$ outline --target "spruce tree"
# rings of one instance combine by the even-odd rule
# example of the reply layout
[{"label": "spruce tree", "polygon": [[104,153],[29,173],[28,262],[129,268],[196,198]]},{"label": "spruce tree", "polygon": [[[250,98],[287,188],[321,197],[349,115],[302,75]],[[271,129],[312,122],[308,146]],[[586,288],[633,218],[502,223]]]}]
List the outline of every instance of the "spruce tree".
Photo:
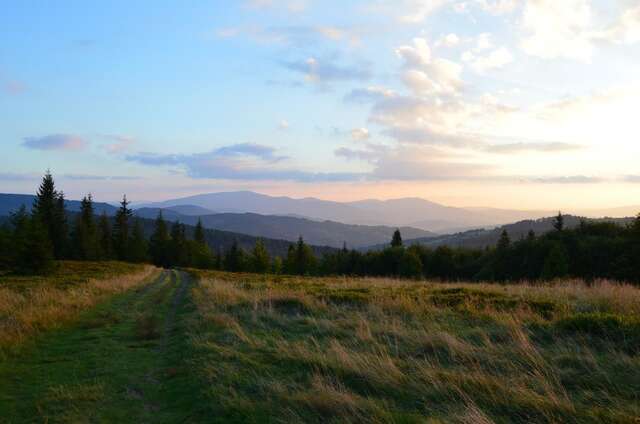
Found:
[{"label": "spruce tree", "polygon": [[569,272],[569,262],[567,253],[565,247],[560,242],[556,242],[549,251],[545,260],[540,276],[541,279],[546,281],[566,277]]},{"label": "spruce tree", "polygon": [[251,253],[251,271],[257,273],[265,273],[269,272],[271,265],[271,259],[262,239],[258,239]]},{"label": "spruce tree", "polygon": [[115,217],[112,235],[113,239],[113,248],[116,259],[123,261],[127,260],[129,256],[129,245],[131,234],[131,220],[133,215],[132,211],[129,207],[129,203],[125,195],[117,212]]},{"label": "spruce tree", "polygon": [[232,272],[239,272],[244,271],[245,254],[243,250],[239,247],[237,240],[234,240],[232,245],[225,255],[224,262],[224,270]]},{"label": "spruce tree", "polygon": [[562,213],[563,212],[559,212],[554,221],[553,226],[556,231],[561,232],[564,230],[564,217]]},{"label": "spruce tree", "polygon": [[154,224],[154,230],[150,240],[150,244],[149,248],[152,260],[155,265],[167,268],[171,266],[171,262],[169,259],[169,247],[170,238],[166,222],[163,217],[162,211],[160,210]]},{"label": "spruce tree", "polygon": [[108,216],[104,210],[100,217],[97,230],[98,234],[97,238],[98,238],[100,257],[103,260],[109,260],[113,259],[112,236],[111,224]]},{"label": "spruce tree", "polygon": [[169,261],[175,266],[179,266],[183,267],[189,265],[187,242],[185,231],[185,226],[179,222],[174,222],[171,228],[169,247]]},{"label": "spruce tree", "polygon": [[204,229],[200,218],[199,218],[194,231],[194,241],[199,244],[202,245],[206,245],[206,238]]},{"label": "spruce tree", "polygon": [[64,194],[56,190],[55,183],[50,171],[47,171],[44,176],[36,194],[36,198],[33,205],[32,214],[35,219],[39,221],[40,225],[52,245],[53,250],[53,254],[56,259],[63,259],[66,252],[67,227]]},{"label": "spruce tree", "polygon": [[316,263],[316,259],[311,248],[306,244],[301,236],[300,236],[295,248],[295,252],[294,273],[298,275],[306,275],[311,274],[315,271]]},{"label": "spruce tree", "polygon": [[82,199],[80,208],[80,212],[77,217],[75,226],[72,237],[73,241],[73,250],[75,258],[81,260],[95,260],[99,258],[100,245],[99,244],[97,227],[95,221],[94,210],[92,197],[90,194]]},{"label": "spruce tree", "polygon": [[391,242],[391,247],[397,248],[403,246],[403,242],[401,234],[399,229],[396,229],[393,235]]},{"label": "spruce tree", "polygon": [[139,219],[135,219],[133,225],[132,233],[129,245],[128,254],[128,260],[135,263],[142,263],[148,261],[148,249],[147,242],[144,235],[144,229],[142,223]]},{"label": "spruce tree", "polygon": [[505,251],[510,247],[511,243],[511,242],[510,238],[506,229],[504,230],[503,230],[497,244],[497,249],[500,251]]}]

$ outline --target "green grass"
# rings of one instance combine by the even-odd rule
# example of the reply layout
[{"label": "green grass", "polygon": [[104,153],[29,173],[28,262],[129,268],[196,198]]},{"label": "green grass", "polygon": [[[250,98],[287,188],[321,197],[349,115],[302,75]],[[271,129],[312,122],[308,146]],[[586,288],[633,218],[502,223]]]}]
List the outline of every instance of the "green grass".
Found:
[{"label": "green grass", "polygon": [[211,414],[227,422],[459,422],[468,423],[555,422],[630,423],[640,417],[640,356],[632,348],[640,335],[638,325],[640,289],[603,283],[591,289],[575,282],[542,287],[398,282],[391,280],[307,279],[200,273],[202,283],[193,289],[199,317],[191,329],[195,352],[194,371],[203,382]]},{"label": "green grass", "polygon": [[189,305],[186,301],[175,302],[179,288],[187,277],[183,274],[165,272],[147,285],[117,296],[85,313],[73,324],[40,337],[35,344],[14,357],[0,364],[0,412],[3,422],[13,423],[38,422],[182,422],[198,411],[198,389],[193,387],[187,368],[181,359],[187,340],[184,336],[185,315],[189,314]]},{"label": "green grass", "polygon": [[[637,348],[640,335],[640,289],[603,282],[588,287],[576,281],[543,286],[405,282],[381,279],[305,278],[202,272],[154,271],[141,283],[127,282],[120,290],[106,293],[62,325],[39,331],[19,350],[0,361],[0,418],[7,423],[39,422],[270,423],[325,423],[329,422],[432,423],[632,423],[640,416],[640,356]],[[66,293],[95,283],[89,282],[66,283]]]}]

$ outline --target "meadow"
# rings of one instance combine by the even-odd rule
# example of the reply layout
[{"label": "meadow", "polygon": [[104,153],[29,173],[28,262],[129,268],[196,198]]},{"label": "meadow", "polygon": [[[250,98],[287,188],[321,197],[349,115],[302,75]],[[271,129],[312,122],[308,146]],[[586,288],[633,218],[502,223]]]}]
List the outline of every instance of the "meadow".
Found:
[{"label": "meadow", "polygon": [[524,422],[636,423],[640,414],[640,289],[601,280],[589,286],[575,280],[544,285],[451,284],[374,279],[268,277],[197,272],[200,283],[193,288],[193,300],[198,311],[191,330],[195,372],[203,380],[212,415],[232,422],[458,422],[463,423]]},{"label": "meadow", "polygon": [[116,262],[84,262],[65,261],[57,263],[50,273],[40,276],[21,276],[7,273],[0,276],[0,357],[20,347],[23,343],[42,331],[57,328],[72,320],[81,312],[90,308],[113,295],[121,293],[146,282],[146,278],[154,272],[154,267]]},{"label": "meadow", "polygon": [[539,285],[521,284],[449,283],[371,278],[323,278],[231,273],[195,270],[164,270],[142,265],[61,262],[54,273],[45,277],[0,276],[1,309],[0,414],[7,423],[38,422],[270,423],[274,422],[303,423],[634,423],[640,415],[640,288],[600,280],[588,285],[580,281],[559,281]]}]

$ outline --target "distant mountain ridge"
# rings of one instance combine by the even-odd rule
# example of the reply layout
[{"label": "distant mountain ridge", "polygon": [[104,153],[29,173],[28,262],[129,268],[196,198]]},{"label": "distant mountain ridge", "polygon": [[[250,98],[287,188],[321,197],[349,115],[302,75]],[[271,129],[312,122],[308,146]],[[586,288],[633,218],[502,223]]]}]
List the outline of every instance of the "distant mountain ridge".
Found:
[{"label": "distant mountain ridge", "polygon": [[169,208],[185,204],[194,205],[223,213],[254,213],[264,215],[287,215],[302,216],[312,220],[341,222],[346,224],[367,225],[401,226],[414,227],[433,232],[443,233],[453,229],[491,227],[527,218],[536,218],[549,215],[552,211],[518,211],[496,210],[501,212],[494,217],[491,209],[480,210],[450,207],[419,198],[409,198],[389,200],[367,200],[343,203],[312,198],[295,199],[288,197],[274,197],[248,191],[204,194],[143,205],[143,207]]},{"label": "distant mountain ridge", "polygon": [[[151,219],[155,218],[162,209],[164,219],[171,221],[178,221],[194,226],[200,218],[205,228],[236,232],[258,237],[274,238],[295,241],[300,235],[310,244],[340,248],[345,242],[348,247],[356,248],[389,241],[396,227],[382,226],[371,226],[347,224],[331,221],[316,221],[292,216],[270,215],[263,215],[252,213],[231,213],[213,214],[201,216],[187,216],[176,212],[174,206],[166,209],[154,208],[141,208],[134,211],[137,216]],[[401,226],[400,230],[408,237],[429,237],[437,235],[421,229]]]}]

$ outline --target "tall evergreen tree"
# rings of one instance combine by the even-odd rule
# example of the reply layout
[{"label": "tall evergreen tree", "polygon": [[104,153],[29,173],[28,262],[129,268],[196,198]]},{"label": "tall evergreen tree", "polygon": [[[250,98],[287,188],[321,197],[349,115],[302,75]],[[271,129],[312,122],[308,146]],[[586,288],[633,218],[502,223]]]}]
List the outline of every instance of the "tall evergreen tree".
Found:
[{"label": "tall evergreen tree", "polygon": [[561,232],[564,230],[564,217],[562,213],[563,212],[559,212],[554,221],[553,226],[556,231]]},{"label": "tall evergreen tree", "polygon": [[301,275],[306,275],[311,274],[315,271],[316,265],[316,259],[311,248],[306,244],[301,236],[300,236],[296,245],[295,249],[294,270],[294,274]]},{"label": "tall evergreen tree", "polygon": [[133,214],[132,210],[129,207],[129,203],[125,195],[115,216],[113,230],[112,234],[113,238],[113,248],[116,259],[121,260],[127,260],[129,256],[129,245],[131,234],[131,222]]},{"label": "tall evergreen tree", "polygon": [[148,261],[148,247],[147,242],[144,235],[144,231],[142,223],[139,219],[135,219],[133,223],[132,233],[131,235],[128,252],[128,260],[135,263],[142,263]]},{"label": "tall evergreen tree", "polygon": [[97,227],[95,221],[93,202],[91,194],[82,199],[80,208],[80,212],[77,217],[72,237],[74,257],[81,260],[95,260],[99,258],[100,247],[98,237]]},{"label": "tall evergreen tree", "polygon": [[113,259],[113,252],[112,243],[113,239],[110,220],[105,211],[104,210],[99,219],[97,231],[99,236],[97,236],[99,245],[100,258],[104,260],[109,260]]},{"label": "tall evergreen tree", "polygon": [[203,227],[201,219],[199,218],[194,230],[194,241],[199,244],[202,245],[206,245],[206,239],[204,227]]},{"label": "tall evergreen tree", "polygon": [[403,246],[403,242],[401,234],[399,229],[396,229],[393,235],[391,242],[391,247],[398,248],[396,247],[401,247]]},{"label": "tall evergreen tree", "polygon": [[179,222],[175,222],[171,227],[169,247],[169,259],[174,266],[189,266],[189,254],[187,245],[186,230],[184,225]]},{"label": "tall evergreen tree", "polygon": [[266,273],[270,271],[271,265],[271,259],[262,239],[258,239],[251,253],[251,271],[257,273]]},{"label": "tall evergreen tree", "polygon": [[548,253],[543,266],[540,277],[543,280],[550,280],[565,277],[569,274],[569,261],[567,252],[564,246],[560,242],[556,242]]},{"label": "tall evergreen tree", "polygon": [[151,235],[149,249],[152,260],[155,265],[167,268],[171,266],[171,262],[168,256],[170,245],[169,247],[170,238],[166,222],[163,217],[162,211],[160,211],[155,221],[153,234]]},{"label": "tall evergreen tree", "polygon": [[234,240],[232,245],[225,255],[224,262],[224,270],[232,272],[240,272],[245,270],[245,254],[243,250],[239,247],[237,240]]},{"label": "tall evergreen tree", "polygon": [[40,222],[40,226],[51,243],[53,250],[53,254],[56,259],[63,259],[66,252],[67,227],[65,206],[63,193],[59,193],[56,189],[54,180],[50,171],[47,171],[44,176],[37,192],[32,211],[33,217]]}]

